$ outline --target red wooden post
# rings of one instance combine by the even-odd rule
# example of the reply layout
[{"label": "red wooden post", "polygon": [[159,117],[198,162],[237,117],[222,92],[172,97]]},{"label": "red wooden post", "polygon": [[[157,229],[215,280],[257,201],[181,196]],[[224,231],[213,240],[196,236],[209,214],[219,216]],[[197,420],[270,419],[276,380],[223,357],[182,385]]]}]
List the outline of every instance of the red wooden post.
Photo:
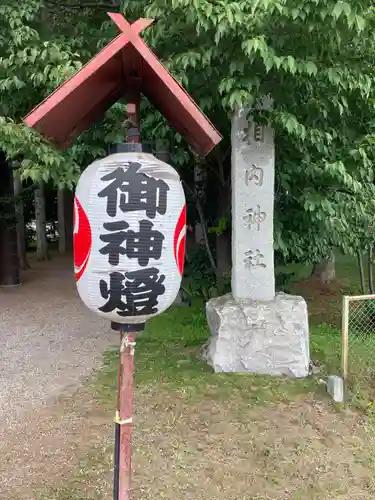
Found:
[{"label": "red wooden post", "polygon": [[119,392],[118,396],[119,404],[119,411],[116,416],[116,423],[120,425],[119,473],[119,485],[118,500],[130,500],[130,492],[132,453],[132,435],[133,393],[134,359],[135,337],[135,333],[123,333],[120,350],[120,355]]}]

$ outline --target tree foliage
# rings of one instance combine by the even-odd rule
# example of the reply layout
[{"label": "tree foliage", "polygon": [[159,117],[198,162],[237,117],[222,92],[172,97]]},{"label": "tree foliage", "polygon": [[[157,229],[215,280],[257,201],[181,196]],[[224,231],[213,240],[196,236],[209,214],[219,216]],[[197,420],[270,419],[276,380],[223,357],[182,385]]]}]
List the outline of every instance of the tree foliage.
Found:
[{"label": "tree foliage", "polygon": [[69,164],[66,157],[55,152],[36,134],[22,125],[21,119],[37,102],[66,78],[73,74],[80,66],[78,57],[61,45],[53,40],[43,38],[40,30],[41,2],[34,0],[28,0],[21,2],[10,0],[0,5],[0,21],[1,27],[0,46],[0,138],[3,150],[7,153],[8,157],[22,160],[23,176],[36,178],[40,176],[47,178],[60,170],[69,175],[74,168],[74,163]]},{"label": "tree foliage", "polygon": [[51,178],[54,183],[71,186],[79,174],[81,167],[105,152],[105,142],[111,142],[118,133],[119,111],[118,106],[111,110],[104,125],[94,127],[80,138],[68,152],[57,152],[35,132],[22,124],[22,119],[34,106],[38,104],[59,85],[78,71],[85,62],[97,52],[99,44],[103,39],[100,35],[105,18],[105,12],[79,6],[78,12],[75,4],[35,0],[27,0],[20,2],[13,0],[7,0],[0,7],[0,23],[1,27],[0,44],[0,141],[9,158],[21,161],[23,178],[47,181]]},{"label": "tree foliage", "polygon": [[133,18],[146,15],[157,20],[154,28],[146,35],[173,73],[190,91],[225,135],[224,152],[228,143],[231,112],[238,106],[254,106],[258,97],[269,94],[274,100],[274,110],[267,114],[253,110],[259,120],[268,121],[276,129],[277,176],[275,245],[280,255],[287,260],[318,259],[333,245],[349,252],[373,238],[367,229],[374,211],[374,187],[372,166],[374,158],[374,82],[373,73],[374,51],[374,14],[371,1],[308,0],[302,3],[294,0],[240,0],[236,1],[182,0],[125,1],[123,6],[125,12]]},{"label": "tree foliage", "polygon": [[[268,122],[276,130],[276,198],[275,245],[279,256],[286,260],[318,260],[334,245],[348,252],[370,244],[375,234],[367,229],[372,225],[375,198],[373,173],[374,149],[374,11],[371,2],[363,0],[307,0],[303,2],[291,0],[129,0],[97,3],[88,1],[26,0],[19,2],[8,0],[0,7],[1,34],[0,39],[0,138],[8,156],[21,158],[24,177],[51,179],[56,183],[71,184],[81,167],[105,152],[106,143],[114,142],[121,137],[122,108],[119,104],[109,111],[105,120],[83,135],[68,152],[62,154],[51,149],[38,135],[21,125],[21,117],[91,57],[115,35],[117,29],[105,14],[105,10],[122,10],[130,21],[143,17],[155,18],[155,24],[145,32],[144,37],[174,75],[190,92],[225,137],[222,144],[205,162],[211,173],[209,184],[217,185],[205,207],[206,214],[216,233],[229,230],[229,206],[222,205],[219,211],[214,206],[220,192],[230,193],[230,117],[236,106],[248,106],[258,120]],[[180,166],[184,179],[189,183],[192,177],[189,168],[198,160],[180,136],[170,129],[163,118],[146,103],[143,110],[143,134],[146,139],[167,138],[171,144],[173,161]],[[270,95],[274,102],[273,110],[266,113],[253,109],[258,97]]]}]

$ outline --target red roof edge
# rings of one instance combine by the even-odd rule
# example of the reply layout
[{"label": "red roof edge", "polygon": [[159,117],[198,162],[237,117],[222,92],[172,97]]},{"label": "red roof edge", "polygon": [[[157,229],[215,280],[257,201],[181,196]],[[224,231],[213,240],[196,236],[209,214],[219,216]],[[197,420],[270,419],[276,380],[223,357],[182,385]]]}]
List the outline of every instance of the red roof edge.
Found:
[{"label": "red roof edge", "polygon": [[143,83],[142,88],[153,103],[166,117],[171,125],[180,132],[197,152],[204,155],[208,154],[223,138],[186,91],[167,70],[148,46],[140,37],[139,33],[153,22],[148,19],[141,19],[130,25],[122,15],[110,13],[110,16],[119,27],[122,32],[74,75],[62,84],[27,115],[23,120],[27,125],[34,128],[56,147],[69,147],[75,139],[105,112],[113,103],[114,96],[122,97],[126,90],[123,75],[126,68],[127,55],[129,62],[135,51],[145,70],[143,77],[148,81]]}]

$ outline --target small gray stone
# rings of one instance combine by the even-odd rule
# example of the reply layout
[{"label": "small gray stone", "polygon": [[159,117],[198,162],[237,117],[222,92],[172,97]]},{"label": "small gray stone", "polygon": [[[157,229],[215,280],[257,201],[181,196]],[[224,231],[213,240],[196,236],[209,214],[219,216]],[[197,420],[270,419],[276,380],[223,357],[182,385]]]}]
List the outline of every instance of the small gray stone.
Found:
[{"label": "small gray stone", "polygon": [[261,374],[280,375],[286,375],[294,377],[306,377],[309,373],[309,337],[307,307],[304,298],[281,293],[276,295],[274,301],[235,300],[231,294],[212,299],[206,304],[206,313],[208,322],[212,335],[209,345],[205,352],[205,358],[216,372],[249,372]]},{"label": "small gray stone", "polygon": [[332,397],[335,402],[340,403],[344,402],[344,385],[343,380],[341,377],[337,376],[329,376],[327,379],[327,391]]}]

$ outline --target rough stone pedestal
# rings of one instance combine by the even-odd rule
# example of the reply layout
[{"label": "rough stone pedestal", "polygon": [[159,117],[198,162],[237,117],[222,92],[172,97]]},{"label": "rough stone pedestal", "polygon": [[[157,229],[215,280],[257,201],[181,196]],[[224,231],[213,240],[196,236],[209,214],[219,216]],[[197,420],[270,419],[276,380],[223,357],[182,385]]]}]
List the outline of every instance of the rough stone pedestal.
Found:
[{"label": "rough stone pedestal", "polygon": [[294,296],[281,293],[276,295],[274,301],[235,300],[231,294],[210,300],[206,305],[207,320],[212,334],[211,341],[207,349],[206,358],[216,372],[250,372],[259,374],[284,375],[295,377],[306,377],[309,373],[309,337],[307,308],[306,303],[302,297]]}]

